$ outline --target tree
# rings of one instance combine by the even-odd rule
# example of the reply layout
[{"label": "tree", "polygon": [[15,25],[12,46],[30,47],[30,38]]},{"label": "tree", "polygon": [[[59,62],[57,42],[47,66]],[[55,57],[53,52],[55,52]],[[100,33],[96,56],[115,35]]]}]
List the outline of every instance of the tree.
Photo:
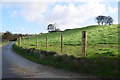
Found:
[{"label": "tree", "polygon": [[11,32],[7,31],[4,33],[3,33],[2,37],[2,41],[13,41],[17,40],[18,37],[22,37],[24,35],[22,34],[12,34]]},{"label": "tree", "polygon": [[104,20],[106,16],[101,16],[103,15],[96,17],[97,22],[100,26],[100,22],[103,26]]},{"label": "tree", "polygon": [[113,23],[113,18],[109,16],[108,15],[106,22],[106,24],[112,25]]},{"label": "tree", "polygon": [[106,26],[108,24],[109,25],[113,24],[113,18],[109,16],[105,16],[99,15],[101,16],[97,16],[96,18],[98,25],[102,24],[103,26],[103,22]]},{"label": "tree", "polygon": [[50,32],[52,32],[56,31],[56,23],[54,24],[50,24],[47,26],[47,30]]},{"label": "tree", "polygon": [[47,30],[50,32],[56,32],[61,31],[58,27],[57,29],[57,24],[55,22],[54,24],[50,24],[47,26]]},{"label": "tree", "polygon": [[5,41],[5,40],[9,41],[14,39],[14,36],[11,32],[7,31],[2,35],[2,40]]},{"label": "tree", "polygon": [[57,28],[53,25],[55,24],[49,24],[47,30],[50,32],[57,30],[55,29]]},{"label": "tree", "polygon": [[55,31],[57,32],[61,31],[58,27]]}]

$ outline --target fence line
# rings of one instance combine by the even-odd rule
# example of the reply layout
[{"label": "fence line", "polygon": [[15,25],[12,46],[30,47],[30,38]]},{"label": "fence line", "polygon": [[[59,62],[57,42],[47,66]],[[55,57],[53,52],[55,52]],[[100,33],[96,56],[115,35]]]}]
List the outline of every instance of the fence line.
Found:
[{"label": "fence line", "polygon": [[[86,44],[87,46],[86,40],[87,42],[86,37],[86,31],[82,31],[82,56],[85,57],[86,57]],[[62,53],[64,48],[63,47],[64,43],[63,38],[63,34],[61,34],[60,37],[60,50]],[[48,45],[49,47],[48,42],[48,36],[46,34],[46,40],[45,45],[47,51],[48,49]],[[36,42],[35,47],[38,48],[38,35],[36,35]],[[20,37],[16,40],[18,41],[18,45],[21,45],[21,37]],[[28,48],[30,48],[30,36],[28,36]],[[41,43],[40,43],[41,45],[43,44]],[[22,43],[24,43],[23,41]],[[51,43],[50,45],[52,45]],[[57,45],[56,43],[55,45]]]}]

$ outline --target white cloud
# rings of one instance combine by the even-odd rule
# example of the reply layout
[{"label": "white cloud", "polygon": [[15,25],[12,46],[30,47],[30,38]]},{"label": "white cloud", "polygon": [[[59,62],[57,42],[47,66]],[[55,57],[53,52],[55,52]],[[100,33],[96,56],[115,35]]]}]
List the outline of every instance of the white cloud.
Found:
[{"label": "white cloud", "polygon": [[51,10],[47,16],[45,16],[45,21],[52,22],[50,23],[56,22],[63,25],[64,26],[66,27],[60,27],[61,29],[70,28],[80,27],[82,25],[78,25],[76,24],[81,24],[85,22],[86,21],[91,18],[95,18],[95,16],[97,16],[101,14],[104,14],[105,10],[105,6],[104,4],[100,4],[97,2],[93,3],[89,2],[87,4],[76,6],[72,3],[68,4],[68,6],[64,5],[57,5]]},{"label": "white cloud", "polygon": [[28,21],[38,21],[38,22],[42,20],[43,20],[44,14],[46,12],[48,5],[48,3],[29,3],[25,4],[25,5],[23,10],[20,10],[20,13],[22,17],[23,17]]},{"label": "white cloud", "polygon": [[[115,13],[117,10],[117,8],[112,8],[111,6],[107,7],[105,7],[107,6],[103,3],[98,2],[101,0],[96,0],[90,1],[86,0],[86,3],[84,4],[80,4],[82,5],[75,6],[74,3],[66,3],[69,5],[65,5],[55,4],[55,2],[49,3],[51,2],[46,2],[34,3],[30,3],[30,2],[24,5],[23,9],[18,11],[13,11],[12,16],[17,14],[15,13],[17,13],[23,17],[27,21],[35,22],[39,23],[46,22],[47,24],[51,23],[55,23],[55,22],[59,24],[59,28],[61,29],[72,28],[81,27],[80,23],[81,24],[82,24],[86,22],[88,20],[92,18],[94,18],[99,15],[102,15],[107,14],[106,9],[107,8],[110,14],[111,13]],[[51,7],[52,4],[54,4],[56,5]]]},{"label": "white cloud", "polygon": [[108,10],[110,13],[117,13],[118,12],[118,8],[113,8],[110,6],[109,5]]}]

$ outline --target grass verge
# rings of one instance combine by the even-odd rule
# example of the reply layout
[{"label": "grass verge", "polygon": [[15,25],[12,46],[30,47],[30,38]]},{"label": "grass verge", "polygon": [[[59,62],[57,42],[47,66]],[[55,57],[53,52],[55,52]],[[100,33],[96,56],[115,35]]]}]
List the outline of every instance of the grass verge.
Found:
[{"label": "grass verge", "polygon": [[108,57],[104,55],[105,56],[97,55],[99,56],[87,57],[85,58],[81,57],[77,58],[71,55],[65,55],[67,54],[61,55],[56,53],[52,54],[53,53],[49,54],[48,54],[44,51],[40,52],[40,51],[35,49],[35,48],[28,49],[26,48],[20,47],[15,43],[13,46],[13,50],[20,55],[28,59],[37,63],[49,66],[51,66],[67,70],[80,73],[80,74],[84,74],[93,75],[100,77],[120,77],[120,72],[118,72],[118,59],[120,58],[116,57]]},{"label": "grass verge", "polygon": [[5,41],[5,42],[0,43],[0,47],[8,43],[9,43],[9,41]]}]

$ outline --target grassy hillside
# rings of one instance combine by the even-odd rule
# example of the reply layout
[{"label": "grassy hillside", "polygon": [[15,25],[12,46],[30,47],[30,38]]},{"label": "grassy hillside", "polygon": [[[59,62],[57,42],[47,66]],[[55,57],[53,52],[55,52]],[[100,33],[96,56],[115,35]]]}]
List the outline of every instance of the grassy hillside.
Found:
[{"label": "grassy hillside", "polygon": [[[48,51],[55,51],[60,52],[60,35],[63,34],[64,46],[64,51],[61,53],[67,53],[72,54],[78,56],[80,56],[81,52],[81,41],[82,41],[81,37],[82,31],[87,31],[87,53],[88,55],[105,53],[111,53],[118,54],[117,50],[118,38],[118,25],[91,25],[93,26],[88,26],[83,28],[79,28],[68,30],[61,32],[56,32],[43,34],[38,36],[39,42],[38,40],[39,45],[38,49],[40,49],[45,50],[46,34],[48,37]],[[31,48],[35,47],[36,43],[36,36],[32,36],[31,38],[30,36],[30,46]],[[28,38],[25,38],[25,40],[24,38],[21,46],[27,47]]]},{"label": "grassy hillside", "polygon": [[[69,44],[77,45],[81,44],[81,32],[83,31],[87,31],[87,38],[88,44],[111,44],[118,43],[118,29],[117,25],[96,25],[92,26],[88,26],[84,28],[80,28],[69,30],[62,32],[56,32],[40,35],[39,34],[39,39],[42,39],[40,40],[41,42],[46,40],[43,39],[45,39],[45,35],[48,35],[49,39],[48,38],[49,42],[50,43],[56,43],[54,42],[59,43],[60,41],[60,34],[63,34],[64,38],[64,44],[66,44],[71,45]],[[35,40],[34,36],[33,38],[32,36],[32,40]]]}]

